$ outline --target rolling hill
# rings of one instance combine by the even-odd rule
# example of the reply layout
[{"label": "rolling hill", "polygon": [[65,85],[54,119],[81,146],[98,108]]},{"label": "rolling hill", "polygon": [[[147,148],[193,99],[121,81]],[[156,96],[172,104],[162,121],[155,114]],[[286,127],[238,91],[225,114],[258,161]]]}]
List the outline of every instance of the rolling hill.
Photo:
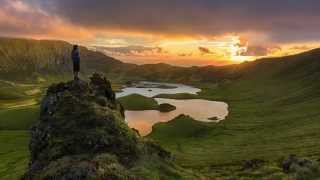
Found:
[{"label": "rolling hill", "polygon": [[[307,76],[318,71],[320,62],[316,60],[320,57],[320,49],[316,49],[311,51],[296,55],[286,57],[262,59],[252,62],[247,62],[237,65],[220,66],[192,67],[188,68],[184,67],[177,67],[162,63],[158,64],[137,65],[125,63],[107,56],[100,52],[96,52],[81,46],[82,74],[88,75],[96,71],[105,73],[112,79],[137,79],[163,81],[170,81],[186,83],[207,82],[220,82],[226,80],[235,80],[243,78],[249,78],[256,75],[263,76],[285,77],[286,75],[291,76],[298,73],[294,71],[305,71],[303,75]],[[63,41],[41,40],[20,39],[8,38],[0,38],[0,79],[9,80],[19,80],[23,81],[40,79],[47,76],[64,76],[70,74],[71,68],[70,52],[72,48],[71,44]]]},{"label": "rolling hill", "polygon": [[[210,84],[200,86],[203,90],[197,98],[225,101],[229,104],[230,113],[227,119],[218,124],[212,124],[197,122],[187,117],[180,117],[167,123],[160,123],[154,126],[153,131],[148,137],[157,141],[176,155],[178,162],[186,167],[198,170],[210,177],[226,179],[230,178],[239,179],[284,179],[288,178],[295,179],[313,179],[320,176],[319,167],[312,170],[300,168],[288,175],[282,172],[281,162],[291,154],[319,161],[320,157],[320,113],[319,109],[320,105],[320,50],[316,49],[308,52],[288,57],[264,59],[231,67],[234,74],[238,76],[237,80],[222,81],[214,86]],[[265,163],[258,168],[243,171],[243,163],[249,160],[258,160]],[[172,95],[167,97],[176,98]]]},{"label": "rolling hill", "polygon": [[[4,80],[25,82],[27,81],[38,82],[42,80],[50,79],[60,77],[70,77],[72,69],[70,57],[70,52],[72,48],[71,44],[63,41],[45,40],[19,39],[17,38],[0,38],[0,79]],[[110,79],[120,79],[137,80],[142,79],[147,80],[168,81],[183,82],[187,83],[194,82],[211,82],[219,80],[223,77],[234,78],[232,74],[233,70],[233,66],[219,67],[210,66],[206,67],[191,67],[189,68],[177,67],[162,63],[158,64],[135,65],[133,64],[125,63],[105,55],[103,53],[90,50],[84,47],[80,48],[82,62],[81,67],[81,72],[85,77],[96,71],[106,73]]]},{"label": "rolling hill", "polygon": [[[20,81],[33,80],[47,76],[63,76],[70,73],[72,70],[70,55],[72,45],[66,42],[60,41],[34,40],[26,39],[0,38],[0,76],[2,80],[16,80]],[[85,74],[89,74],[95,71],[109,71],[107,70],[115,65],[123,64],[121,62],[110,57],[106,56],[101,53],[88,50],[87,48],[81,47],[82,71]]]}]

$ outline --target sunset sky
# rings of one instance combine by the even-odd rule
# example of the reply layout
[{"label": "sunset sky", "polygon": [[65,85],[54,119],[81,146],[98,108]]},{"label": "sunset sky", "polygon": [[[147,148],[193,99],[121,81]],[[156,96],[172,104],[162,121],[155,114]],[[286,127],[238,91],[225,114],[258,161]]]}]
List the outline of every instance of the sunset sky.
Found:
[{"label": "sunset sky", "polygon": [[0,36],[21,37],[40,39],[59,39],[83,45],[103,52],[126,62],[142,64],[163,62],[171,64],[184,66],[221,65],[237,63],[253,60],[257,58],[288,55],[320,47],[320,0],[270,0],[266,1],[258,0],[0,0]]}]

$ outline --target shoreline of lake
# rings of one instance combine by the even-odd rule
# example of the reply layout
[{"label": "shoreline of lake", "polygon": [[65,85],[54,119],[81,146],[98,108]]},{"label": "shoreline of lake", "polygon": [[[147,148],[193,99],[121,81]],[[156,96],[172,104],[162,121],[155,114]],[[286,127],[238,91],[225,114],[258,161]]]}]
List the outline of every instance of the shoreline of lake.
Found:
[{"label": "shoreline of lake", "polygon": [[[176,107],[176,109],[172,111],[168,112],[161,112],[158,110],[148,110],[130,111],[126,110],[125,113],[126,120],[129,126],[138,130],[142,136],[149,134],[152,130],[153,125],[159,122],[167,122],[182,114],[192,117],[194,120],[198,121],[211,123],[218,122],[225,119],[229,113],[229,107],[227,103],[218,101],[213,101],[202,99],[178,99],[158,98],[154,98],[158,104],[162,104],[167,103],[172,105]],[[127,96],[133,94],[139,94],[146,97],[153,97],[162,94],[188,94],[197,95],[197,93],[201,91],[201,89],[181,84],[149,82],[143,81],[144,85],[147,84],[151,84],[152,87],[143,88],[139,87],[127,87],[123,89],[121,93],[117,93],[117,98]],[[156,88],[162,85],[173,87],[177,88],[170,88],[166,89],[160,88]],[[216,120],[213,118],[214,116]]]}]

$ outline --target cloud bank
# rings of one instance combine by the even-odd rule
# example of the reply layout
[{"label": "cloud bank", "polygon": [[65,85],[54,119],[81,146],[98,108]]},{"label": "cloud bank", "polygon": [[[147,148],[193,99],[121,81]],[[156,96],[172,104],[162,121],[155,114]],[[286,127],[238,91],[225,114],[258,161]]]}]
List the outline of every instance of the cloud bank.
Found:
[{"label": "cloud bank", "polygon": [[318,17],[320,17],[320,1],[316,0],[270,0],[266,1],[256,0],[243,0],[239,1],[231,0],[196,0],[110,0],[106,1],[96,0],[26,0],[31,4],[38,7],[53,16],[59,16],[67,21],[80,26],[101,29],[108,29],[134,31],[139,32],[172,35],[197,35],[214,36],[228,33],[261,32],[266,33],[274,41],[284,42],[314,40],[319,38],[320,22]]},{"label": "cloud bank", "polygon": [[130,61],[148,62],[152,61],[156,62],[161,61],[193,65],[202,64],[223,64],[227,62],[241,62],[249,58],[253,60],[260,57],[273,55],[280,56],[303,51],[319,46],[320,34],[320,0],[270,0],[266,1],[254,0],[139,0],[0,0],[0,36],[18,36],[45,39],[62,39],[74,43],[98,47],[109,55],[126,58]]}]

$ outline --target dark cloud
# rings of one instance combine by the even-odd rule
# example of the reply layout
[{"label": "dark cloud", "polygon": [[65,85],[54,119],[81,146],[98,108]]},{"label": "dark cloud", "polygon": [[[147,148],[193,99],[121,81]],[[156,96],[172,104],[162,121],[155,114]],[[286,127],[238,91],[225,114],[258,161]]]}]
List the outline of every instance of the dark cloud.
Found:
[{"label": "dark cloud", "polygon": [[300,45],[296,46],[294,46],[290,48],[290,50],[297,51],[306,51],[311,49],[314,48],[313,46],[303,45],[298,46]]},{"label": "dark cloud", "polygon": [[116,47],[106,47],[96,46],[92,48],[94,48],[99,51],[101,51],[107,54],[107,55],[116,56],[142,56],[151,55],[162,54],[166,53],[162,48],[158,47],[153,47],[135,46]]},{"label": "dark cloud", "polygon": [[242,53],[241,55],[246,56],[264,56],[268,54],[268,48],[261,46],[250,46],[252,47],[248,47],[247,51]]},{"label": "dark cloud", "polygon": [[87,27],[97,28],[116,29],[154,33],[200,35],[218,35],[224,33],[239,33],[249,31],[265,32],[277,41],[298,41],[320,39],[320,23],[319,19],[320,13],[320,0],[270,0],[266,1],[256,0],[243,0],[239,1],[225,0],[157,0],[107,0],[109,1],[96,0],[27,0],[28,2],[39,6],[44,10],[53,15],[61,17],[75,24]]},{"label": "dark cloud", "polygon": [[198,49],[201,53],[202,54],[214,54],[209,48],[203,47],[198,47]]},{"label": "dark cloud", "polygon": [[190,57],[194,54],[192,53],[182,53],[177,55],[180,57]]},{"label": "dark cloud", "polygon": [[239,55],[246,56],[266,56],[273,52],[273,51],[278,50],[280,51],[281,49],[280,47],[274,46],[269,46],[271,47],[265,46],[249,46],[246,51],[244,51]]}]

